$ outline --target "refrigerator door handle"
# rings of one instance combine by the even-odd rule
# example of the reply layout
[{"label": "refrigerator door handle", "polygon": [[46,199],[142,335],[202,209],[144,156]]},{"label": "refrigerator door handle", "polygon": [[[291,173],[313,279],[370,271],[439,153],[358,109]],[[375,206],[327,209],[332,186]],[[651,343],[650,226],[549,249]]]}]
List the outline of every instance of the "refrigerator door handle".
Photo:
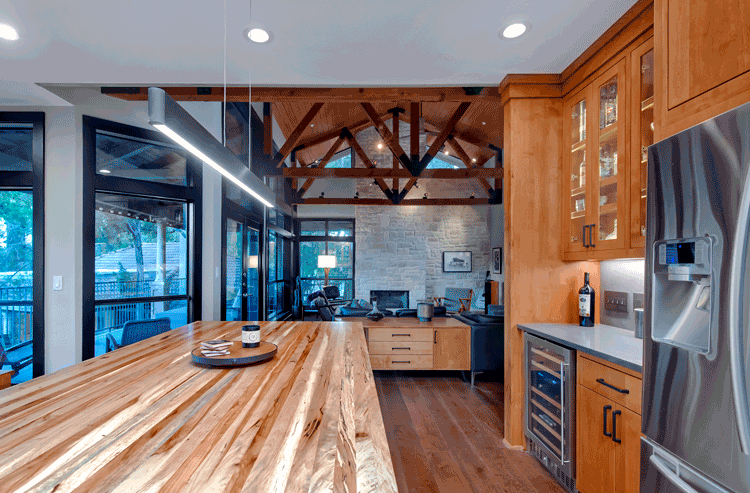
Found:
[{"label": "refrigerator door handle", "polygon": [[740,204],[731,260],[730,280],[729,341],[730,368],[733,396],[741,449],[744,454],[750,455],[750,408],[748,401],[746,383],[747,378],[743,351],[743,328],[740,323],[739,314],[743,302],[741,290],[746,274],[744,267],[748,244],[748,226],[750,226],[750,174],[746,175]]},{"label": "refrigerator door handle", "polygon": [[[654,453],[650,456],[649,460],[660,473],[679,489],[685,493],[701,493],[690,485],[680,477],[682,465],[680,462],[672,462]],[[702,478],[702,486],[707,493],[730,493],[729,491],[706,478]],[[670,464],[675,468],[675,472],[667,465]]]}]

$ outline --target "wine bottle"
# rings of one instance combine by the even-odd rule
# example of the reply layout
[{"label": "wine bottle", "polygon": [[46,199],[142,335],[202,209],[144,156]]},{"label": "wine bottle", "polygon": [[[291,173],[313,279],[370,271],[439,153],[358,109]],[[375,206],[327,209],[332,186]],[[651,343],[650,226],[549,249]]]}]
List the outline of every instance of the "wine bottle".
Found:
[{"label": "wine bottle", "polygon": [[594,326],[595,306],[595,290],[590,285],[590,276],[587,271],[584,276],[584,286],[579,291],[579,326],[590,327]]}]

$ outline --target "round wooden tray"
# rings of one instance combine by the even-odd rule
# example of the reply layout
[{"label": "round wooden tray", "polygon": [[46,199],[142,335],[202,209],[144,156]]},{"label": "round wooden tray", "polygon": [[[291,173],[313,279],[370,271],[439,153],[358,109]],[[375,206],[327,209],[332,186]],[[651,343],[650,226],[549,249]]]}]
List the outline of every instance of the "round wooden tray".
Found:
[{"label": "round wooden tray", "polygon": [[199,347],[192,351],[192,358],[195,363],[212,366],[226,367],[243,366],[264,361],[273,358],[277,351],[277,346],[272,343],[261,341],[259,347],[253,348],[243,348],[242,343],[235,340],[229,350],[230,354],[210,357],[202,355],[202,349]]}]

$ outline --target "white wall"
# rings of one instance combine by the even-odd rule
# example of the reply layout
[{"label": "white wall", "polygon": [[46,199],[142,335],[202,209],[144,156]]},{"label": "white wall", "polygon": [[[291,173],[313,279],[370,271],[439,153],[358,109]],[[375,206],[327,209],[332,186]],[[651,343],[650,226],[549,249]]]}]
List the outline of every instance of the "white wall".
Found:
[{"label": "white wall", "polygon": [[[82,146],[82,118],[87,115],[149,129],[147,103],[125,101],[101,95],[98,90],[72,87],[49,87],[50,92],[45,93],[43,89],[4,85],[0,91],[0,111],[41,111],[45,113],[45,346],[45,372],[50,373],[82,360],[82,292],[81,288],[83,227],[81,213],[83,201],[82,190],[83,157]],[[203,252],[205,256],[200,263],[203,273],[203,320],[217,320],[220,315],[220,275],[215,270],[221,266],[221,176],[204,164]],[[216,137],[221,135],[221,103],[183,103],[184,107]],[[63,276],[63,291],[51,291],[52,276]],[[18,106],[18,102],[31,104]]]},{"label": "white wall", "polygon": [[[645,261],[641,259],[636,260],[623,260],[601,261],[600,266],[600,278],[601,292],[596,294],[599,298],[597,305],[601,310],[601,323],[635,331],[634,294],[644,294]],[[608,311],[604,309],[604,291],[615,291],[627,293],[627,313]]]}]

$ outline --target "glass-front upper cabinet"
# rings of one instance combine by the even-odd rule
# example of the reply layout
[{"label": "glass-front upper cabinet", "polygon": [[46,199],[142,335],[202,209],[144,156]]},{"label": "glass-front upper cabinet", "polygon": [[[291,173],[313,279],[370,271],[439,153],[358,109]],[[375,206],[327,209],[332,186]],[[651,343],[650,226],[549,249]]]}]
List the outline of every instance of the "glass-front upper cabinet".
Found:
[{"label": "glass-front upper cabinet", "polygon": [[626,248],[626,225],[627,199],[625,195],[626,187],[627,166],[624,160],[625,138],[625,88],[626,59],[623,59],[597,79],[593,85],[595,107],[593,115],[596,120],[590,141],[592,153],[591,160],[592,200],[591,208],[594,212],[594,225],[589,244],[598,250]]},{"label": "glass-front upper cabinet", "polygon": [[590,167],[589,163],[591,155],[589,148],[587,137],[590,133],[589,126],[591,102],[591,92],[589,86],[566,100],[564,107],[564,134],[565,150],[563,188],[564,239],[566,244],[566,252],[577,252],[586,250],[588,243],[588,229],[592,221],[590,191]]},{"label": "glass-front upper cabinet", "polygon": [[630,248],[641,248],[645,247],[647,186],[648,174],[648,147],[654,143],[654,60],[653,37],[633,51],[631,55],[631,81],[632,85],[631,100],[632,121],[631,130],[631,209]]}]

